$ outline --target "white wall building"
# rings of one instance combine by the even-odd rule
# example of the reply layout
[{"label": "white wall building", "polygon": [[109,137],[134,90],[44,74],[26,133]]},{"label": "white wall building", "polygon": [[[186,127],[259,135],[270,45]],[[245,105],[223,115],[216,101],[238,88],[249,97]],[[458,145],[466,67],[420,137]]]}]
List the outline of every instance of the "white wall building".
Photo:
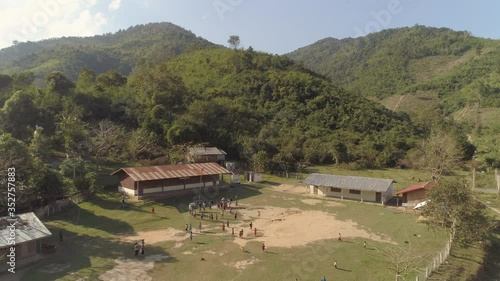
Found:
[{"label": "white wall building", "polygon": [[370,178],[365,177],[345,176],[313,173],[303,182],[308,185],[309,185],[310,193],[329,197],[335,197],[343,199],[359,200],[363,202],[376,202],[384,204],[392,198],[394,180],[390,179]]}]

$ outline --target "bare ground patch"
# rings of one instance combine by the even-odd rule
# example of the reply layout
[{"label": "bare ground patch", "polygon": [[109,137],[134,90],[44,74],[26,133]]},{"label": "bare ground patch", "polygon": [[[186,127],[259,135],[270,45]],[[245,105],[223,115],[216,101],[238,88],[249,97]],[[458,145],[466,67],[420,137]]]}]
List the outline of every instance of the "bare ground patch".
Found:
[{"label": "bare ground patch", "polygon": [[152,244],[157,242],[168,241],[181,241],[187,238],[187,235],[185,231],[178,230],[173,228],[169,228],[161,230],[145,231],[139,232],[135,235],[120,238],[131,242],[138,241],[144,239],[146,243]]},{"label": "bare ground patch", "polygon": [[243,238],[237,238],[232,241],[241,246],[245,246],[248,242],[253,241],[264,242],[267,247],[284,247],[303,246],[316,241],[337,238],[340,232],[345,240],[351,237],[360,237],[375,241],[386,242],[392,242],[390,238],[371,233],[367,230],[360,227],[357,223],[350,220],[343,221],[337,219],[333,214],[320,211],[303,211],[297,208],[291,208],[267,207],[260,210],[261,214],[260,218],[255,218],[255,210],[240,210],[244,217],[253,217],[253,227],[258,229],[257,236],[254,238],[254,232],[250,230],[248,223],[235,225],[244,230]]},{"label": "bare ground patch", "polygon": [[318,199],[304,199],[300,201],[302,202],[309,205],[315,205],[323,203],[323,201]]},{"label": "bare ground patch", "polygon": [[99,276],[99,280],[112,281],[127,281],[131,280],[144,281],[150,281],[153,279],[147,275],[147,271],[153,269],[155,261],[160,261],[168,258],[167,256],[161,255],[151,255],[143,258],[137,259],[127,259],[121,258],[114,260],[117,264],[114,268],[104,273]]},{"label": "bare ground patch", "polygon": [[237,262],[225,263],[223,264],[226,266],[233,267],[239,270],[243,270],[247,267],[256,263],[259,261],[258,259],[252,256],[250,259],[238,261]]}]

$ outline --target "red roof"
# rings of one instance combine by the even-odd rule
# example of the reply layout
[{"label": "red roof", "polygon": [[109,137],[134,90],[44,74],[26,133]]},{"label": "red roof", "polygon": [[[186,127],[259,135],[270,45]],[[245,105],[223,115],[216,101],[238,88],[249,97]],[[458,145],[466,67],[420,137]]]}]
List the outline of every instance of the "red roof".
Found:
[{"label": "red roof", "polygon": [[407,193],[423,189],[429,190],[436,184],[432,181],[428,181],[430,182],[425,182],[419,183],[415,185],[405,188],[399,191],[394,193],[396,195]]},{"label": "red roof", "polygon": [[135,181],[141,181],[158,180],[198,176],[209,175],[229,174],[232,173],[216,163],[197,163],[193,164],[171,165],[140,167],[135,167],[121,168],[110,175],[114,175],[120,172],[124,172]]}]

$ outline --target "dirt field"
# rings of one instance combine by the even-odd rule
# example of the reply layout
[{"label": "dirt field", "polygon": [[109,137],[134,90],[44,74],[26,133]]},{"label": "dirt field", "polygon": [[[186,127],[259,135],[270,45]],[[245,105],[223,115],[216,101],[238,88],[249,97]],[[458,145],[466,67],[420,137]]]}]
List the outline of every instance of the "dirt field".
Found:
[{"label": "dirt field", "polygon": [[[240,222],[230,225],[235,228],[235,238],[231,241],[244,248],[248,242],[255,241],[265,243],[267,248],[303,246],[316,241],[327,239],[336,239],[341,232],[343,240],[359,237],[375,241],[393,242],[387,237],[372,233],[368,230],[360,228],[356,223],[350,220],[343,221],[336,219],[335,214],[319,211],[303,211],[298,208],[286,208],[267,206],[252,206],[240,204],[238,211]],[[101,275],[100,280],[152,280],[147,275],[147,270],[152,269],[155,262],[169,257],[156,255],[154,256],[147,256],[143,259],[119,259],[115,260],[117,264],[113,269]],[[184,243],[188,243],[189,236],[185,231],[168,228],[168,229],[145,232],[140,232],[133,236],[115,237],[119,239],[133,242],[143,239],[149,244],[165,241],[176,241],[173,249],[181,247]],[[310,205],[324,204],[327,206],[340,207],[344,206],[341,202],[307,198],[300,201]],[[224,264],[229,267],[233,267],[239,270],[243,270],[248,266],[260,261],[253,257],[252,258]],[[218,227],[203,227],[211,233],[202,235],[229,235],[231,227],[224,234]],[[279,189],[297,193],[301,192],[300,189],[280,186]],[[214,249],[204,252],[210,255],[223,255]],[[200,235],[197,227],[193,227],[193,236]],[[239,238],[238,233],[241,228],[244,232],[243,238]],[[192,251],[184,251],[182,255],[192,255]],[[253,228],[257,228],[257,236],[254,236]],[[252,221],[252,231],[248,224]]]}]

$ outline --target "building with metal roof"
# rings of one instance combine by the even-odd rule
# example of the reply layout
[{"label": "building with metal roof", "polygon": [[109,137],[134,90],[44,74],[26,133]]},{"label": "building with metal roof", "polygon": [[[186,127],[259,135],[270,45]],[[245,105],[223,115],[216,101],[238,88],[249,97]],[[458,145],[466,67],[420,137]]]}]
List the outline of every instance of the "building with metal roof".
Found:
[{"label": "building with metal roof", "polygon": [[309,185],[311,194],[332,197],[337,197],[343,199],[348,199],[372,202],[376,202],[384,204],[392,198],[393,186],[394,181],[392,179],[370,178],[366,177],[346,176],[326,174],[320,174],[314,173],[304,180],[303,183]]},{"label": "building with metal roof", "polygon": [[216,147],[193,147],[189,149],[187,157],[190,163],[200,163],[215,162],[222,166],[225,166],[225,164],[227,153],[223,150]]},{"label": "building with metal roof", "polygon": [[213,187],[217,187],[220,182],[220,177],[225,174],[230,174],[232,173],[216,163],[196,163],[192,164],[170,165],[140,167],[135,167],[121,168],[110,175],[117,175],[120,183],[119,191],[138,198],[152,197],[178,195],[187,193],[198,188]]},{"label": "building with metal roof", "polygon": [[[13,245],[11,244],[15,243],[15,254],[16,264],[21,264],[23,260],[29,260],[33,261],[42,257],[39,254],[41,247],[41,239],[51,236],[52,234],[33,212],[19,214],[12,217],[8,216],[4,217],[0,217],[0,261],[3,266],[5,263],[6,255],[10,253],[10,249]],[[14,224],[15,227],[10,227]]]},{"label": "building with metal roof", "polygon": [[399,197],[402,197],[400,201],[398,198],[398,206],[401,201],[402,205],[410,207],[416,206],[417,204],[426,200],[426,192],[430,190],[435,186],[435,182],[431,181],[426,182],[422,182],[405,188],[393,194]]}]

